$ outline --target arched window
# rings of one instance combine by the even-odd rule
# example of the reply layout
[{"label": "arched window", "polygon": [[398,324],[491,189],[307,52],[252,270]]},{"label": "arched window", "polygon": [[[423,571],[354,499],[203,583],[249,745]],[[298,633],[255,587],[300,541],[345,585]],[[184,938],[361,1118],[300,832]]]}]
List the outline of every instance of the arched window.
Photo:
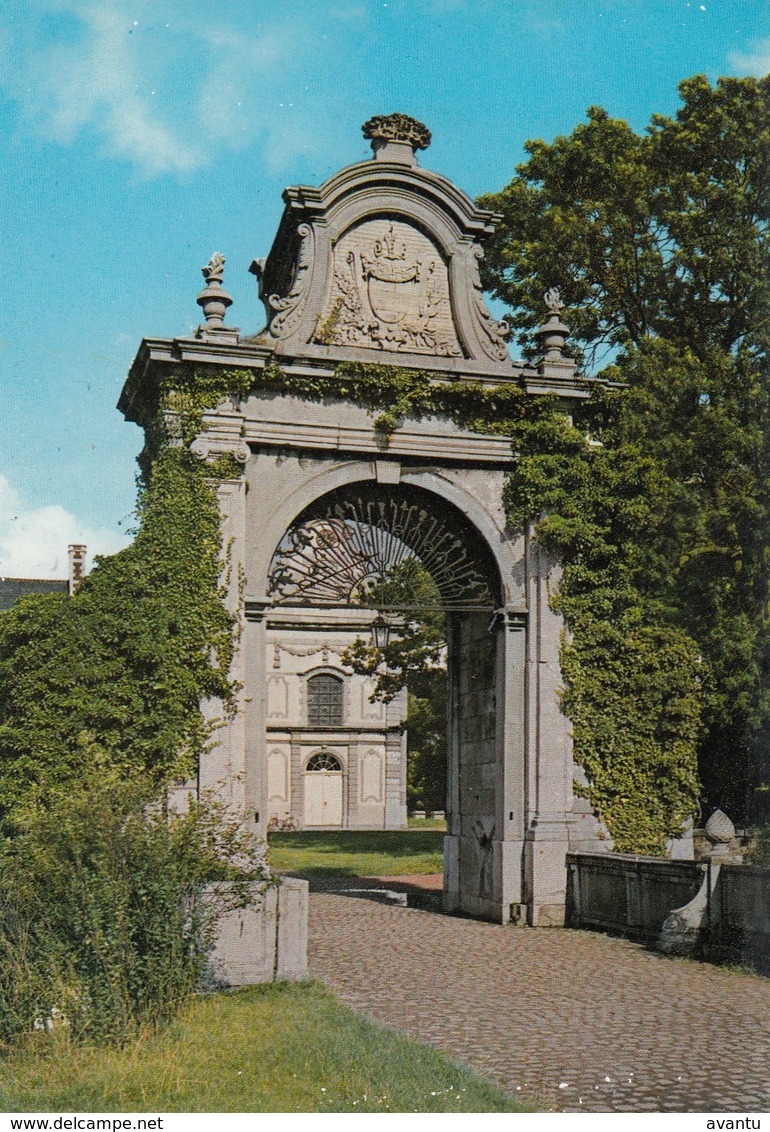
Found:
[{"label": "arched window", "polygon": [[338,726],[343,724],[343,679],[333,675],[321,673],[308,679],[307,683],[308,725],[313,726]]},{"label": "arched window", "polygon": [[339,760],[333,754],[324,751],[314,755],[309,759],[306,769],[309,772],[342,772],[342,766]]}]

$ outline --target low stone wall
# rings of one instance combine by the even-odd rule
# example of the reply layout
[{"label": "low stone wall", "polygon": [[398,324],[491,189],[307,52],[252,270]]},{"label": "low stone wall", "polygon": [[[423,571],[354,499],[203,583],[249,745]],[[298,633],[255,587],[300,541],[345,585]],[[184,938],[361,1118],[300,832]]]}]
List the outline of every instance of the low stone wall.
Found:
[{"label": "low stone wall", "polygon": [[297,878],[283,878],[279,884],[268,889],[252,907],[225,913],[220,917],[216,944],[210,958],[210,976],[213,983],[222,986],[241,986],[280,980],[300,981],[307,977],[308,882]]},{"label": "low stone wall", "polygon": [[[705,948],[706,956],[725,961],[749,965],[770,975],[770,869],[747,865],[724,864],[720,866],[711,866],[713,880],[709,904]],[[716,867],[719,875],[713,877]]]},{"label": "low stone wall", "polygon": [[566,918],[567,926],[614,932],[650,943],[669,954],[689,955],[703,959],[744,964],[770,975],[770,870],[754,866],[710,861],[693,862],[607,853],[575,853],[567,856],[568,878]]},{"label": "low stone wall", "polygon": [[690,861],[610,853],[574,853],[567,856],[568,873],[566,922],[569,927],[595,929],[619,933],[648,941],[656,940],[666,919],[671,911],[689,902],[697,893],[702,883],[704,866]]}]

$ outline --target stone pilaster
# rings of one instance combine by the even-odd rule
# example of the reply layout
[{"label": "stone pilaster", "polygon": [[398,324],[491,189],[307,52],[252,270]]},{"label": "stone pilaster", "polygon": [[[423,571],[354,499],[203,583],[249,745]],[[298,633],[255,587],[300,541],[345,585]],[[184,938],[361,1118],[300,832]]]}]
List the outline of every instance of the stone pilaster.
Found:
[{"label": "stone pilaster", "polygon": [[532,725],[528,739],[527,792],[528,826],[525,837],[525,899],[530,923],[536,927],[563,924],[566,893],[566,855],[569,850],[569,830],[572,819],[572,760],[569,724],[560,707],[561,676],[559,656],[563,623],[551,607],[551,599],[558,581],[558,570],[537,545],[530,542],[529,603],[535,626],[528,648],[528,685],[529,715]]},{"label": "stone pilaster", "polygon": [[244,703],[244,808],[247,822],[259,836],[266,836],[268,816],[266,736],[267,710],[266,647],[266,612],[270,604],[269,600],[245,597],[245,616],[242,635],[242,648],[244,668],[248,675],[249,694]]}]

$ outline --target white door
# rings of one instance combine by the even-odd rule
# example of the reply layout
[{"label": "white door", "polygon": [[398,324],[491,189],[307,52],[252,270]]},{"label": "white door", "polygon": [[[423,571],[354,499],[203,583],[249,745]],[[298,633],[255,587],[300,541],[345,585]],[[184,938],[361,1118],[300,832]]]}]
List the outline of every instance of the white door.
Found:
[{"label": "white door", "polygon": [[305,826],[342,826],[343,803],[342,775],[341,771],[307,771],[304,777],[305,787]]}]

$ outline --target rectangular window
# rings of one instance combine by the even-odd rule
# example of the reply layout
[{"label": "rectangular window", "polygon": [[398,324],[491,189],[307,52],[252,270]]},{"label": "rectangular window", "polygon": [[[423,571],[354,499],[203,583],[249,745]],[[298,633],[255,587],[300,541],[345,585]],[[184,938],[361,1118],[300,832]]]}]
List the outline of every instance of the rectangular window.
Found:
[{"label": "rectangular window", "polygon": [[308,699],[308,724],[312,726],[334,726],[343,724],[343,679],[327,674],[320,674],[309,679],[307,683]]}]

